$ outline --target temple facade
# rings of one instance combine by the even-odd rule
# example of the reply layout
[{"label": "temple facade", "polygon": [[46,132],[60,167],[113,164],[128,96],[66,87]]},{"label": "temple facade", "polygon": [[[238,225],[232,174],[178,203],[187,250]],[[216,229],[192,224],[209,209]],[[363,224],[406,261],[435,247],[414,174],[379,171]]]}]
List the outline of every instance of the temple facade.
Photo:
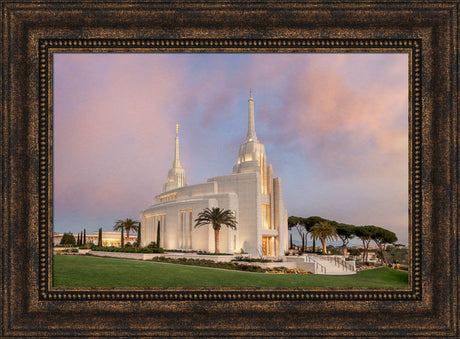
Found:
[{"label": "temple facade", "polygon": [[160,237],[160,246],[168,250],[199,251],[214,252],[214,231],[211,225],[194,228],[194,221],[205,208],[217,207],[233,211],[237,222],[237,230],[232,230],[223,225],[220,231],[219,249],[221,253],[248,253],[254,256],[283,256],[288,249],[288,238],[287,215],[283,200],[282,182],[280,178],[273,178],[272,166],[267,164],[264,145],[260,143],[256,135],[254,113],[254,101],[250,92],[248,103],[248,129],[246,139],[240,147],[237,162],[234,166],[232,174],[209,178],[204,184],[186,185],[185,172],[180,163],[179,156],[179,142],[178,125],[176,125],[175,154],[172,168],[168,171],[168,178],[163,187],[163,192],[155,197],[154,203],[141,213],[141,246],[146,246],[152,242],[158,242],[158,228]]}]

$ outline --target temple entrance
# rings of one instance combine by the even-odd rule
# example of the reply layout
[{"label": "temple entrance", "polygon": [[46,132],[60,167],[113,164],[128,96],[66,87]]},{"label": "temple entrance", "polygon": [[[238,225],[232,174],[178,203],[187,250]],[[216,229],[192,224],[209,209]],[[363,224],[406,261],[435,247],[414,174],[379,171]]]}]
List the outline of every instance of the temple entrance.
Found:
[{"label": "temple entrance", "polygon": [[263,255],[266,256],[275,256],[275,237],[271,236],[263,236],[262,239],[262,245]]}]

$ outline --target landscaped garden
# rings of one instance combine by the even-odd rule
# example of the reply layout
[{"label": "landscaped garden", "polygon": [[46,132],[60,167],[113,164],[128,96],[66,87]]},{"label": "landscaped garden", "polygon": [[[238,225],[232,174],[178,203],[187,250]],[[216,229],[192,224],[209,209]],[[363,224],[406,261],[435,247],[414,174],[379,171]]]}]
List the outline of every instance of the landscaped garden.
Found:
[{"label": "landscaped garden", "polygon": [[360,272],[353,275],[325,275],[303,274],[274,274],[251,272],[245,272],[232,270],[149,261],[143,261],[71,255],[54,255],[53,260],[53,286],[58,287],[346,287],[390,287],[401,288],[408,287],[408,273],[384,267]]}]

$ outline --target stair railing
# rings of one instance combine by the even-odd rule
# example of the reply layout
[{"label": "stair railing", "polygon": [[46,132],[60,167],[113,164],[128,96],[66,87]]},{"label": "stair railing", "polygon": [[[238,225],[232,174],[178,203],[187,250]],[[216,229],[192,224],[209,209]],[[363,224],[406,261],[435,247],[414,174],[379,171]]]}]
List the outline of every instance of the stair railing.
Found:
[{"label": "stair railing", "polygon": [[337,266],[344,268],[347,271],[355,271],[354,267],[352,264],[348,263],[343,259],[341,257],[335,256],[325,256],[325,257],[328,261],[333,263]]}]

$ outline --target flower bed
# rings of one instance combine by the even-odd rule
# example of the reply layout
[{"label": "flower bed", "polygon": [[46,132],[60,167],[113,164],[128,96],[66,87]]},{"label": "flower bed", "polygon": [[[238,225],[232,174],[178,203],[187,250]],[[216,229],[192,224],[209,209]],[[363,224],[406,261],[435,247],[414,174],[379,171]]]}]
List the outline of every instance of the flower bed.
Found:
[{"label": "flower bed", "polygon": [[282,274],[313,274],[312,272],[308,272],[301,269],[287,269],[283,268],[277,269],[279,268],[274,268],[274,269],[267,271],[267,273]]},{"label": "flower bed", "polygon": [[280,259],[274,259],[256,258],[250,258],[241,256],[237,256],[231,261],[240,261],[249,262],[268,263],[277,262],[281,262],[284,260]]},{"label": "flower bed", "polygon": [[160,257],[156,257],[152,259],[153,261],[170,263],[186,265],[199,266],[236,270],[255,272],[266,272],[266,270],[257,266],[243,264],[231,262],[216,262],[212,260],[201,259],[185,258],[176,258]]}]

